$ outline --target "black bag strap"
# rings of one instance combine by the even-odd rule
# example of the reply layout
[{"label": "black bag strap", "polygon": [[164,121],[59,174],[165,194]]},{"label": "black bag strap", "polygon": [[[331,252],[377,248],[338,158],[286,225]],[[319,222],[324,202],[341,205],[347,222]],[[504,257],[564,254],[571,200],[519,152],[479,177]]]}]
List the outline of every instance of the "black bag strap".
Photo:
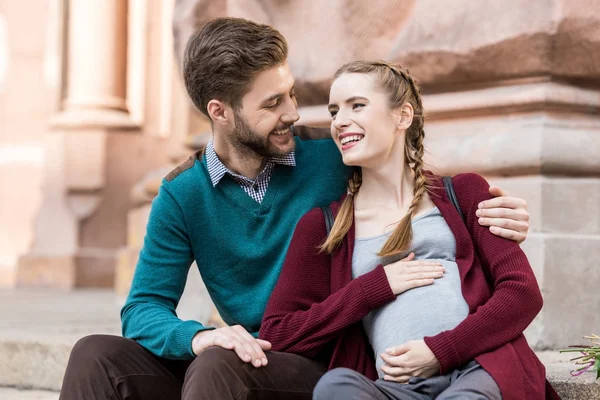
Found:
[{"label": "black bag strap", "polygon": [[455,208],[461,216],[461,217],[466,224],[466,219],[464,214],[462,213],[454,188],[452,181],[452,177],[448,176],[443,176],[442,178],[445,189],[448,197],[452,203]]},{"label": "black bag strap", "polygon": [[321,209],[324,215],[325,221],[327,237],[329,234],[332,228],[334,221],[333,213],[331,207],[329,206],[325,206],[327,207],[321,207]]}]

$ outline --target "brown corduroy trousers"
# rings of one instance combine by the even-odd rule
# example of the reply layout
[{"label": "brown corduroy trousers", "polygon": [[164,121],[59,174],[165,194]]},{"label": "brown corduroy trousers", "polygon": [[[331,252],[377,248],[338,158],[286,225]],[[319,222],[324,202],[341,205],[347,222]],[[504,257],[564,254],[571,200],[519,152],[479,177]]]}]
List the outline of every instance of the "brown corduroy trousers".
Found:
[{"label": "brown corduroy trousers", "polygon": [[326,367],[320,363],[294,354],[275,352],[267,352],[268,363],[266,367],[256,368],[240,360],[235,352],[217,347],[210,348],[191,361],[166,360],[155,356],[134,341],[120,337],[104,335],[92,335],[81,339],[72,350],[63,382],[59,400],[167,400],[234,399],[238,400],[253,399],[311,399],[313,390],[320,377],[326,372]]}]

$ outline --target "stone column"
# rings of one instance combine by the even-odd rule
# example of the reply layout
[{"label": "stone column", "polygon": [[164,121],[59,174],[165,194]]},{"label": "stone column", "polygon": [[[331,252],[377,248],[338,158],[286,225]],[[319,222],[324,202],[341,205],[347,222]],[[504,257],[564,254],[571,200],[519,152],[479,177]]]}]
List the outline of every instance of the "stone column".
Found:
[{"label": "stone column", "polygon": [[[65,39],[66,49],[63,53],[64,83],[67,92],[60,112],[51,119],[51,132],[48,139],[47,156],[51,164],[46,172],[43,202],[36,221],[35,237],[31,250],[20,259],[17,274],[17,286],[46,286],[68,288],[79,286],[112,286],[114,278],[115,251],[106,247],[106,232],[88,233],[83,229],[105,197],[109,151],[109,135],[140,131],[130,118],[126,108],[127,38],[127,1],[119,0],[86,1],[70,0],[65,15],[68,27]],[[125,232],[110,232],[117,236]]]},{"label": "stone column", "polygon": [[73,128],[97,127],[104,128],[136,128],[128,114],[126,104],[127,44],[127,9],[128,1],[117,0],[87,1],[69,0],[67,91],[67,97],[64,103],[64,110],[53,121],[54,127]]},{"label": "stone column", "polygon": [[491,184],[500,186],[511,194],[527,200],[531,216],[529,237],[522,246],[535,273],[544,297],[544,309],[526,331],[527,339],[535,349],[554,349],[584,342],[580,336],[598,331],[600,327],[598,286],[600,282],[600,274],[593,266],[600,255],[600,121],[600,94],[598,90],[544,80],[520,80],[492,87],[425,96],[424,104],[431,117],[426,124],[428,156],[425,163],[438,172],[448,174],[475,171],[485,176]]}]

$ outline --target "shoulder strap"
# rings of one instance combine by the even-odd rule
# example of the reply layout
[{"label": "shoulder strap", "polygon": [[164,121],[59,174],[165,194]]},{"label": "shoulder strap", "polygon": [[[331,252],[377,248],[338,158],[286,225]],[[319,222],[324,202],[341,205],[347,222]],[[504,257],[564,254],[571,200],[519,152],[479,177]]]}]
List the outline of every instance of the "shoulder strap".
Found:
[{"label": "shoulder strap", "polygon": [[452,177],[448,176],[443,176],[442,178],[445,189],[448,197],[458,212],[465,223],[466,223],[466,219],[460,208],[460,207],[454,188],[452,181]]},{"label": "shoulder strap", "polygon": [[326,228],[327,236],[329,236],[329,234],[333,225],[334,221],[333,213],[331,207],[329,206],[325,206],[327,207],[321,207],[321,209],[324,215]]}]

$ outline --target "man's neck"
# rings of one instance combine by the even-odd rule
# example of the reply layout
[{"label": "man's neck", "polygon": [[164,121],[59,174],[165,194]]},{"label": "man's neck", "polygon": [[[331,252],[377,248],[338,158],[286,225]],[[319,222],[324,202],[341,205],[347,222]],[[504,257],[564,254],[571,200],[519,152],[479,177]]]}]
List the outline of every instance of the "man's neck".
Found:
[{"label": "man's neck", "polygon": [[224,141],[219,139],[215,136],[213,140],[214,149],[221,162],[231,171],[237,174],[254,180],[262,171],[266,165],[268,158],[260,156],[248,149],[242,149],[232,146]]}]

